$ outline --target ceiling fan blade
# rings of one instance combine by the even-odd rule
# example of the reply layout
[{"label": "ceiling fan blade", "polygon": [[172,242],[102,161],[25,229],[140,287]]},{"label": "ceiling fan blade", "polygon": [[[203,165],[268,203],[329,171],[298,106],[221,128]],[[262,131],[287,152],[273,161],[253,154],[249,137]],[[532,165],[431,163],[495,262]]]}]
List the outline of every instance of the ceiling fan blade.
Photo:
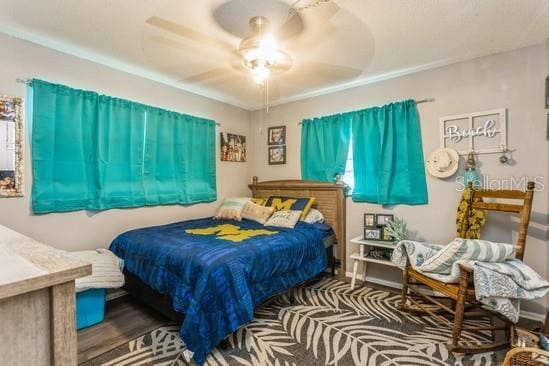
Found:
[{"label": "ceiling fan blade", "polygon": [[275,35],[277,39],[281,41],[297,36],[303,32],[304,28],[304,24],[302,19],[300,15],[296,12],[292,12],[288,14],[288,18],[282,26],[276,31]]},{"label": "ceiling fan blade", "polygon": [[299,33],[299,37],[289,37],[286,39],[287,43],[287,47],[295,52],[298,52],[303,49],[314,48],[328,39],[337,32],[337,28],[331,20],[340,10],[340,6],[334,2],[331,1],[314,8],[302,10],[298,12],[292,11],[290,15],[294,14],[299,17],[302,28]]},{"label": "ceiling fan blade", "polygon": [[241,61],[236,60],[231,63],[231,65],[232,69],[240,73],[247,74],[250,72],[242,63]]},{"label": "ceiling fan blade", "polygon": [[181,36],[212,47],[220,48],[232,53],[234,52],[235,48],[229,43],[219,39],[202,33],[166,19],[155,16],[152,16],[145,22],[162,30]]},{"label": "ceiling fan blade", "polygon": [[147,38],[147,39],[155,43],[163,45],[169,47],[178,51],[190,53],[198,53],[205,54],[205,56],[213,57],[218,56],[221,54],[226,55],[226,52],[217,48],[213,48],[209,47],[207,48],[195,46],[179,42],[170,38],[162,36],[151,36]]},{"label": "ceiling fan blade", "polygon": [[307,71],[312,72],[321,76],[324,76],[332,78],[351,78],[355,77],[359,75],[363,72],[362,70],[339,65],[335,65],[317,62],[308,61],[300,63],[300,67],[305,68]]},{"label": "ceiling fan blade", "polygon": [[231,70],[225,67],[222,67],[209,70],[208,71],[196,74],[182,80],[183,82],[194,83],[202,83],[208,81],[212,79],[217,79],[231,74]]}]

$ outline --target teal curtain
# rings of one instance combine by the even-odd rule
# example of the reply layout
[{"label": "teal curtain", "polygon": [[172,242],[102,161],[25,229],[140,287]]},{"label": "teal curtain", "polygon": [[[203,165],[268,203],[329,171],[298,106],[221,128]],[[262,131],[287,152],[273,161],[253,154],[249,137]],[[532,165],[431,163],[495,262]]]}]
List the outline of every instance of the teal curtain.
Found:
[{"label": "teal curtain", "polygon": [[32,148],[33,176],[32,205],[34,213],[60,212],[86,209],[93,210],[166,204],[187,204],[216,200],[215,141],[215,122],[99,94],[58,85],[35,79],[33,83],[33,115]]},{"label": "teal curtain", "polygon": [[145,169],[145,192],[148,204],[162,204],[166,202],[191,203],[211,201],[216,199],[215,131],[215,122],[160,109],[149,107],[147,115],[146,138],[145,144],[147,148],[144,155]]},{"label": "teal curtain", "polygon": [[352,118],[353,167],[354,171],[355,185],[353,192],[353,201],[392,205],[399,204],[419,205],[428,203],[421,134],[417,110],[414,100],[392,103],[382,107],[376,107],[350,113]]},{"label": "teal curtain", "polygon": [[306,180],[314,180],[330,182],[334,182],[336,174],[343,175],[345,171],[350,142],[351,130],[351,119],[349,114],[339,114],[336,115],[304,120],[302,123],[301,142],[301,170],[302,178]]}]

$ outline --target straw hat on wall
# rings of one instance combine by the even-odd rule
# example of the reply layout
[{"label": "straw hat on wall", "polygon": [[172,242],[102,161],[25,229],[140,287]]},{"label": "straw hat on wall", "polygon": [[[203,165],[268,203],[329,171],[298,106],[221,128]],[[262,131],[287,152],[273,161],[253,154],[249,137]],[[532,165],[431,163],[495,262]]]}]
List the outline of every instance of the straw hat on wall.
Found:
[{"label": "straw hat on wall", "polygon": [[451,176],[455,174],[458,169],[459,163],[459,155],[457,151],[453,149],[447,148],[440,148],[433,151],[429,156],[426,163],[428,173],[433,176],[439,178],[446,178]]}]

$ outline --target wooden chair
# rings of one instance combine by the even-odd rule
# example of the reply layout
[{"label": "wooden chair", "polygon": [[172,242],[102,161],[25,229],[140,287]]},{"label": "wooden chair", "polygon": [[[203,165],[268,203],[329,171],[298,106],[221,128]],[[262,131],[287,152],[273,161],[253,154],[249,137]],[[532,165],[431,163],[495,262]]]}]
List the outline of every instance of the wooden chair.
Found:
[{"label": "wooden chair", "polygon": [[[403,281],[401,301],[401,310],[433,316],[436,320],[452,328],[452,340],[448,348],[451,352],[464,353],[473,353],[486,352],[507,347],[509,342],[509,337],[507,336],[505,341],[479,345],[467,345],[460,342],[461,333],[465,330],[472,331],[478,331],[491,330],[493,335],[495,330],[504,330],[508,335],[510,323],[506,318],[487,309],[481,308],[475,297],[475,290],[471,280],[473,269],[466,266],[460,265],[460,274],[459,283],[444,283],[428,277],[414,270],[408,262],[403,274]],[[524,253],[535,185],[533,182],[527,182],[527,191],[515,190],[491,190],[479,189],[473,191],[469,207],[486,211],[506,212],[519,214],[520,219],[516,253],[516,258],[522,260]],[[488,325],[464,326],[464,320],[485,315],[494,316],[504,321],[504,325],[496,325],[492,322]],[[520,200],[521,204],[475,201],[476,197],[493,199]],[[429,303],[429,307],[425,306],[413,297],[408,295],[408,291]],[[460,230],[460,236],[464,238],[467,227],[467,220],[465,220]],[[450,299],[450,304],[443,303],[442,297]],[[445,317],[439,314],[452,315],[453,321]],[[431,289],[431,294],[424,292],[425,288]],[[444,295],[440,296],[432,295],[433,291]],[[467,312],[473,308],[477,308],[477,312]],[[408,306],[407,299],[415,306]]]}]

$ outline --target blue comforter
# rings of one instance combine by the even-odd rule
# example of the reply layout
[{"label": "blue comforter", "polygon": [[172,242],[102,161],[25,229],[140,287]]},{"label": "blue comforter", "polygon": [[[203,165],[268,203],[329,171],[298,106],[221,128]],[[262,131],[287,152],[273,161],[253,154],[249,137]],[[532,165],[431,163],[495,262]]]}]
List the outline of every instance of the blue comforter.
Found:
[{"label": "blue comforter", "polygon": [[163,226],[133,230],[120,235],[112,242],[110,249],[125,261],[125,268],[152,288],[171,297],[173,309],[186,315],[179,334],[198,365],[202,365],[210,351],[228,335],[253,318],[254,307],[269,297],[282,292],[322,272],[326,266],[326,254],[322,239],[331,231],[326,225],[310,224],[299,222],[294,229],[264,226],[249,220],[238,222],[207,218],[180,222]]}]

